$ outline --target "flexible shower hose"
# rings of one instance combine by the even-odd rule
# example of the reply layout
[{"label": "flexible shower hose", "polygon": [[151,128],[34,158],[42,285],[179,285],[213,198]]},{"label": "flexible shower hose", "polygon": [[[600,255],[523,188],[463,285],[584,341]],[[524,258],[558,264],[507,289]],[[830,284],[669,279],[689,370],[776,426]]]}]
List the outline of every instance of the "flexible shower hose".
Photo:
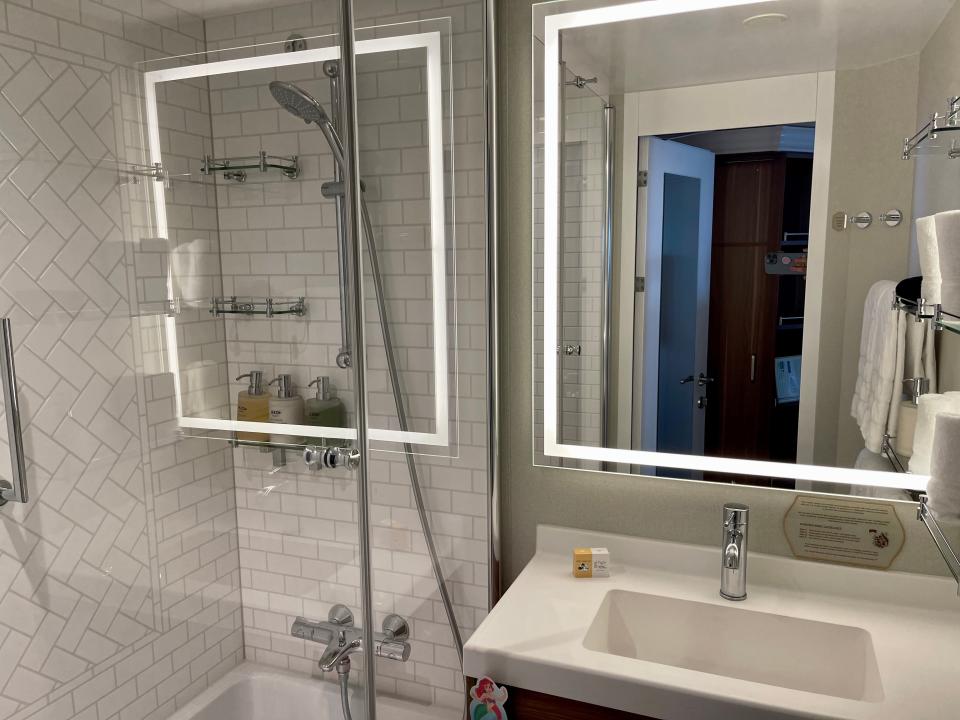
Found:
[{"label": "flexible shower hose", "polygon": [[342,708],[344,720],[352,720],[349,704],[349,671],[339,674],[339,680]]}]

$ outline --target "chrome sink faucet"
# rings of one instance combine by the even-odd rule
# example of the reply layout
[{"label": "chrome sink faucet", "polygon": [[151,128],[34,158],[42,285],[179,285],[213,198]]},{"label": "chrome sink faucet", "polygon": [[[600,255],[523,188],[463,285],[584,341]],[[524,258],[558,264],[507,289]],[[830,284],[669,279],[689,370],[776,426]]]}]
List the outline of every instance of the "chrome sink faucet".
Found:
[{"label": "chrome sink faucet", "polygon": [[[327,645],[319,661],[320,669],[324,672],[335,670],[342,675],[350,672],[350,656],[363,651],[362,630],[354,625],[354,616],[347,606],[338,604],[331,608],[326,622],[313,621],[300,617],[296,618],[291,629],[291,636]],[[383,621],[382,632],[374,633],[373,655],[403,662],[409,658],[411,647],[408,641],[410,636],[408,623],[401,616],[390,614]]]},{"label": "chrome sink faucet", "polygon": [[736,503],[724,504],[723,512],[721,580],[720,595],[727,600],[738,601],[746,599],[747,563],[748,506]]}]

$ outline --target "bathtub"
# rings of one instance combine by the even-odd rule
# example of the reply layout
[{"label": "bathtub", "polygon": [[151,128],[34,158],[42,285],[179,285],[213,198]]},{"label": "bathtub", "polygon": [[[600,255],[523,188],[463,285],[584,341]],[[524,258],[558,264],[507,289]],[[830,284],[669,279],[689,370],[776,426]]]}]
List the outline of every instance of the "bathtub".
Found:
[{"label": "bathtub", "polygon": [[[339,689],[336,684],[276,669],[244,662],[232,670],[192,701],[171,716],[168,720],[342,720]],[[388,697],[378,697],[378,716],[392,720],[419,720],[423,719],[458,720],[462,711],[449,708],[440,708]],[[362,720],[361,702],[355,689],[351,694],[351,709],[355,720]]]}]

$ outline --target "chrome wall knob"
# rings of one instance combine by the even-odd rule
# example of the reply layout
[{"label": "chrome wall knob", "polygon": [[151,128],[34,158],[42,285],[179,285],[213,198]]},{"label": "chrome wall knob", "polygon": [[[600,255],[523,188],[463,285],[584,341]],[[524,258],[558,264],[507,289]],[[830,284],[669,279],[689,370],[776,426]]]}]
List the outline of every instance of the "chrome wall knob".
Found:
[{"label": "chrome wall knob", "polygon": [[395,614],[390,614],[384,620],[382,626],[383,633],[386,639],[393,641],[405,641],[409,639],[410,635],[409,625],[403,617]]}]

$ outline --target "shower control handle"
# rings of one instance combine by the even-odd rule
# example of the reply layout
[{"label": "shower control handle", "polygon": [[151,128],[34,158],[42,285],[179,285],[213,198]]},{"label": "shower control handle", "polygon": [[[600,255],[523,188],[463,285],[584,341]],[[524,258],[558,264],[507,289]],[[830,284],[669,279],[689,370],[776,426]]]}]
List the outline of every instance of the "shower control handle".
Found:
[{"label": "shower control handle", "polygon": [[328,611],[328,622],[343,627],[354,627],[354,616],[351,610],[346,606],[342,604],[336,604]]}]

